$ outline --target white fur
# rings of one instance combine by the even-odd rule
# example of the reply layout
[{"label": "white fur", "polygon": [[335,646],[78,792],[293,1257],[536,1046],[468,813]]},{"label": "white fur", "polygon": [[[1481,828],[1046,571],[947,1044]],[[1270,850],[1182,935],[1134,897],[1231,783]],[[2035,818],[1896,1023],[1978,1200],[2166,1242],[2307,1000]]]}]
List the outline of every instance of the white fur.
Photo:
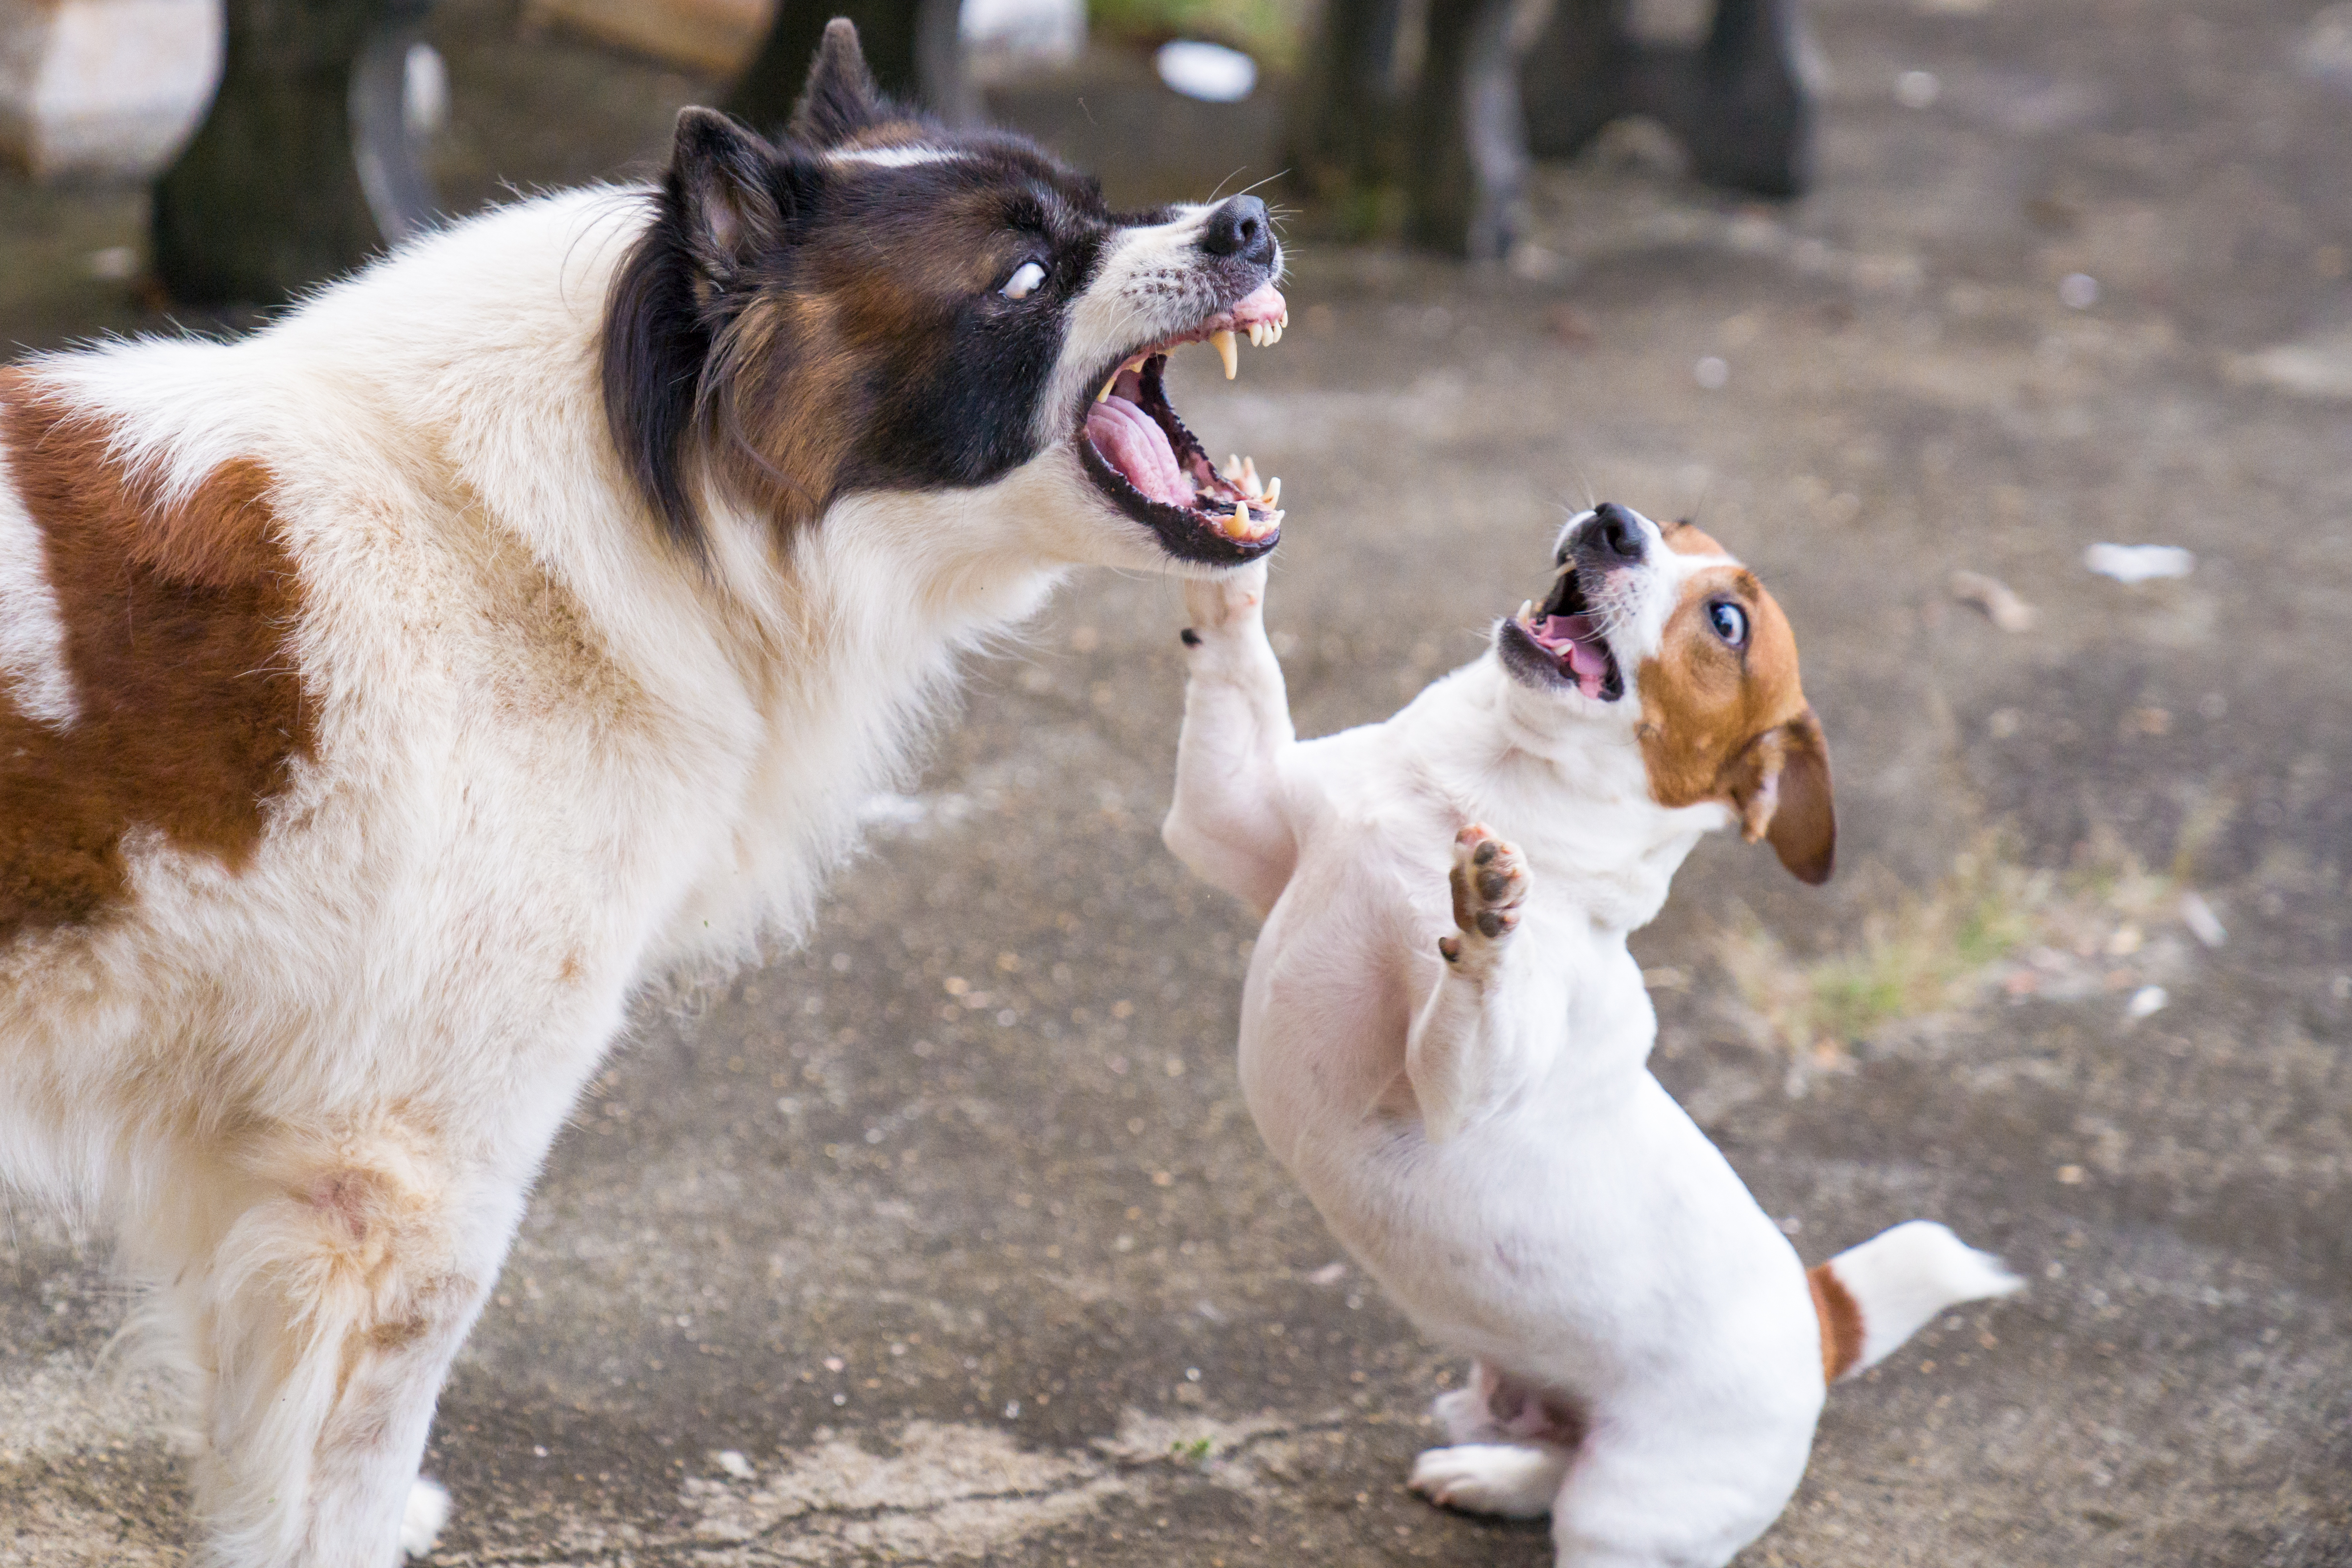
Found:
[{"label": "white fur", "polygon": [[1864,1334],[1858,1357],[1847,1376],[1877,1364],[1953,1302],[2004,1296],[2021,1289],[2023,1284],[1992,1254],[1969,1248],[1944,1225],[1912,1219],[1835,1256],[1827,1266],[1862,1307]]},{"label": "white fur", "polygon": [[447,1492],[436,1483],[420,1477],[412,1486],[404,1509],[397,1542],[404,1556],[419,1557],[431,1553],[449,1516],[451,1506]]},{"label": "white fur", "polygon": [[79,706],[65,656],[65,634],[56,598],[45,575],[45,552],[39,531],[8,484],[5,455],[0,453],[0,699],[10,700],[20,713],[50,728],[68,728],[79,716]]},{"label": "white fur", "polygon": [[[1489,1415],[1486,1394],[1460,1390],[1439,1403],[1454,1445],[1422,1456],[1412,1484],[1443,1501],[1509,1515],[1550,1511],[1561,1564],[1720,1564],[1770,1523],[1801,1479],[1825,1388],[1821,1331],[1801,1261],[1723,1157],[1645,1068],[1656,1022],[1625,936],[1657,913],[1674,872],[1702,834],[1732,820],[1719,803],[1669,810],[1654,801],[1636,736],[1639,670],[1685,580],[1723,559],[1664,552],[1652,528],[1649,567],[1622,574],[1612,641],[1629,691],[1613,706],[1563,688],[1535,691],[1508,677],[1492,653],[1436,683],[1389,721],[1299,745],[1293,738],[1280,673],[1262,630],[1262,568],[1187,588],[1196,632],[1168,844],[1200,874],[1267,914],[1244,984],[1240,1037],[1242,1084],[1257,1125],[1341,1239],[1433,1340],[1478,1358],[1480,1385],[1547,1393],[1580,1418]],[[1447,884],[1458,832],[1475,822],[1517,845],[1531,874],[1513,929],[1494,939],[1456,928]],[[1888,1260],[1923,1300],[1984,1293],[1981,1276],[1920,1270],[1918,1249],[1904,1241]],[[1866,1268],[1854,1270],[1866,1314],[1909,1298]]]},{"label": "white fur", "polygon": [[963,155],[956,150],[916,145],[833,152],[826,154],[828,162],[887,168],[903,168],[940,163],[953,161]]},{"label": "white fur", "polygon": [[[707,571],[665,544],[607,438],[598,373],[601,312],[617,263],[647,218],[642,193],[603,191],[532,200],[430,236],[244,341],[139,341],[34,362],[41,382],[116,430],[117,455],[183,494],[229,458],[259,460],[303,592],[292,648],[318,742],[241,874],[142,830],[126,839],[133,902],[98,926],[34,933],[0,950],[0,1191],[76,1207],[116,1229],[125,1269],[152,1290],[141,1322],[190,1380],[198,1428],[196,1564],[382,1568],[430,1510],[410,1490],[442,1376],[490,1288],[551,1139],[644,982],[683,966],[729,965],[805,922],[824,874],[852,845],[857,803],[904,779],[911,751],[952,691],[958,658],[1035,611],[1075,565],[1171,569],[1150,531],[1115,510],[1085,476],[1069,437],[1086,404],[1073,394],[1044,455],[983,488],[851,497],[780,546],[769,523],[707,493],[713,540]],[[51,589],[14,491],[0,486],[0,698],[50,724],[74,721]],[[1104,300],[1133,276],[1097,283],[1081,313],[1176,319],[1164,299]]]}]

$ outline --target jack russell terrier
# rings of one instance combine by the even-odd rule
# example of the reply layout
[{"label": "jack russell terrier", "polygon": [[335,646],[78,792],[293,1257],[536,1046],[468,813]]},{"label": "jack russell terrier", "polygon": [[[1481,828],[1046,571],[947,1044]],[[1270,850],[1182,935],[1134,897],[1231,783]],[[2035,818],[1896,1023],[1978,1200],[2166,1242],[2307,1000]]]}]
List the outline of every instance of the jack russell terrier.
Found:
[{"label": "jack russell terrier", "polygon": [[1808,1270],[1719,1153],[1646,1069],[1656,1022],[1626,936],[1656,915],[1675,872],[1703,833],[1735,823],[1811,884],[1829,877],[1836,831],[1827,747],[1801,691],[1790,623],[1757,579],[1705,533],[1606,504],[1572,520],[1559,536],[1548,597],[1498,623],[1491,650],[1381,723],[1298,744],[1262,617],[1264,566],[1187,586],[1190,678],[1168,846],[1197,873],[1266,915],[1243,993],[1239,1071],[1255,1124],[1341,1240],[1430,1337],[1476,1358],[1472,1382],[1434,1406],[1453,1443],[1421,1454],[1411,1484],[1437,1502],[1477,1512],[1551,1519],[1560,1564],[1721,1565],[1775,1520],[1801,1479],[1828,1382],[1875,1363],[1948,1305],[2013,1291],[2021,1282],[1938,1224],[1913,1220]]}]

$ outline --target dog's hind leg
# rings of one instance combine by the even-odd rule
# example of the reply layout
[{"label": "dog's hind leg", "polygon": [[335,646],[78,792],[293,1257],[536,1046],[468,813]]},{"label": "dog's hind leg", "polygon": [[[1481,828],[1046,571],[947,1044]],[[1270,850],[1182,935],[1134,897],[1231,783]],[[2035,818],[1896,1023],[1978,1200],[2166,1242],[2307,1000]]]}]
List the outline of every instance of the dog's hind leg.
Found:
[{"label": "dog's hind leg", "polygon": [[1442,1394],[1432,1405],[1432,1414],[1447,1432],[1451,1446],[1423,1451],[1415,1461],[1408,1484],[1438,1505],[1501,1517],[1534,1518],[1549,1511],[1583,1435],[1585,1424],[1580,1409],[1570,1401],[1482,1363],[1474,1364],[1469,1385]]},{"label": "dog's hind leg", "polygon": [[199,1381],[199,1450],[194,1475],[200,1543],[191,1561],[206,1568],[391,1568],[403,1546],[437,1524],[433,1493],[415,1490],[417,1466],[444,1375],[488,1291],[520,1208],[522,1184],[466,1168],[415,1126],[384,1117],[362,1131],[328,1138],[269,1134],[221,1164],[215,1238],[168,1291]]},{"label": "dog's hind leg", "polygon": [[1719,1568],[1761,1533],[1780,1513],[1802,1477],[1820,1402],[1816,1385],[1801,1388],[1793,1379],[1780,1397],[1714,1404],[1685,1392],[1669,1404],[1596,1411],[1590,1434],[1571,1463],[1551,1508],[1557,1568]]},{"label": "dog's hind leg", "polygon": [[1507,1518],[1538,1518],[1549,1511],[1572,1459],[1572,1451],[1546,1445],[1503,1443],[1463,1444],[1426,1450],[1417,1457],[1407,1484],[1439,1506]]},{"label": "dog's hind leg", "polygon": [[1161,833],[1169,849],[1197,874],[1265,914],[1279,896],[1296,867],[1297,848],[1281,791],[1282,758],[1295,742],[1282,674],[1263,626],[1265,566],[1262,560],[1213,580],[1186,582],[1187,606],[1194,623],[1184,632],[1189,668],[1174,798]]}]

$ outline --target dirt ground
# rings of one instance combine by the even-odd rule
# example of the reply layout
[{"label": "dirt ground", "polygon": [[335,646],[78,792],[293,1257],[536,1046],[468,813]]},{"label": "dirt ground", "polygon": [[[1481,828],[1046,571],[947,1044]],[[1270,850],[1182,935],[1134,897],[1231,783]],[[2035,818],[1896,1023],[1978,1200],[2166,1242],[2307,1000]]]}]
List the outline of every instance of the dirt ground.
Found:
[{"label": "dirt ground", "polygon": [[[1951,1316],[1832,1399],[1804,1490],[1746,1565],[2352,1564],[2352,14],[2299,0],[1818,0],[1809,8],[1829,70],[1818,194],[1752,207],[1686,185],[1654,140],[1630,133],[1537,182],[1534,243],[1491,275],[1335,243],[1295,246],[1294,331],[1228,387],[1199,355],[1178,370],[1190,423],[1284,477],[1291,521],[1269,601],[1302,733],[1384,716],[1538,585],[1549,531],[1589,497],[1699,518],[1756,565],[1791,614],[1839,770],[1842,874],[1811,893],[1734,841],[1705,846],[1639,947],[1664,1019],[1657,1067],[1812,1260],[1913,1215],[1942,1218],[2032,1278],[2025,1296]],[[1072,590],[1021,645],[974,669],[969,711],[910,793],[875,803],[872,851],[838,885],[804,946],[685,1009],[650,1007],[559,1144],[492,1308],[454,1373],[428,1460],[457,1508],[434,1564],[1546,1563],[1543,1530],[1444,1514],[1401,1490],[1430,1396],[1463,1368],[1414,1335],[1350,1267],[1255,1139],[1234,1085],[1231,1033],[1253,923],[1181,873],[1159,845],[1181,699],[1173,587],[1102,575]],[[97,1370],[122,1308],[95,1239],[22,1212],[0,1234],[0,1565],[174,1563],[184,1497],[151,1387]],[[587,176],[658,149],[670,108],[709,89],[463,11],[444,18],[459,114],[442,162],[453,192]],[[135,198],[0,187],[0,339],[33,343],[152,324],[108,248],[138,243]],[[2099,541],[2187,546],[2191,576],[2126,587],[2084,568]],[[1952,594],[1955,570],[1999,578],[2032,612],[2016,632]]]}]

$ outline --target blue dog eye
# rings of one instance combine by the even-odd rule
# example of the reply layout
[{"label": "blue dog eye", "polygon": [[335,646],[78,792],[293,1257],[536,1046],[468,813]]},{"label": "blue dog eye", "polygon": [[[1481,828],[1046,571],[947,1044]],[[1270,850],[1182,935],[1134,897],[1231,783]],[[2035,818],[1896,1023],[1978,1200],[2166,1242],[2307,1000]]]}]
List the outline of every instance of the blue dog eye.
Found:
[{"label": "blue dog eye", "polygon": [[1738,606],[1727,601],[1717,601],[1709,606],[1710,622],[1717,634],[1727,644],[1737,647],[1744,643],[1748,634],[1748,620],[1745,612]]}]

